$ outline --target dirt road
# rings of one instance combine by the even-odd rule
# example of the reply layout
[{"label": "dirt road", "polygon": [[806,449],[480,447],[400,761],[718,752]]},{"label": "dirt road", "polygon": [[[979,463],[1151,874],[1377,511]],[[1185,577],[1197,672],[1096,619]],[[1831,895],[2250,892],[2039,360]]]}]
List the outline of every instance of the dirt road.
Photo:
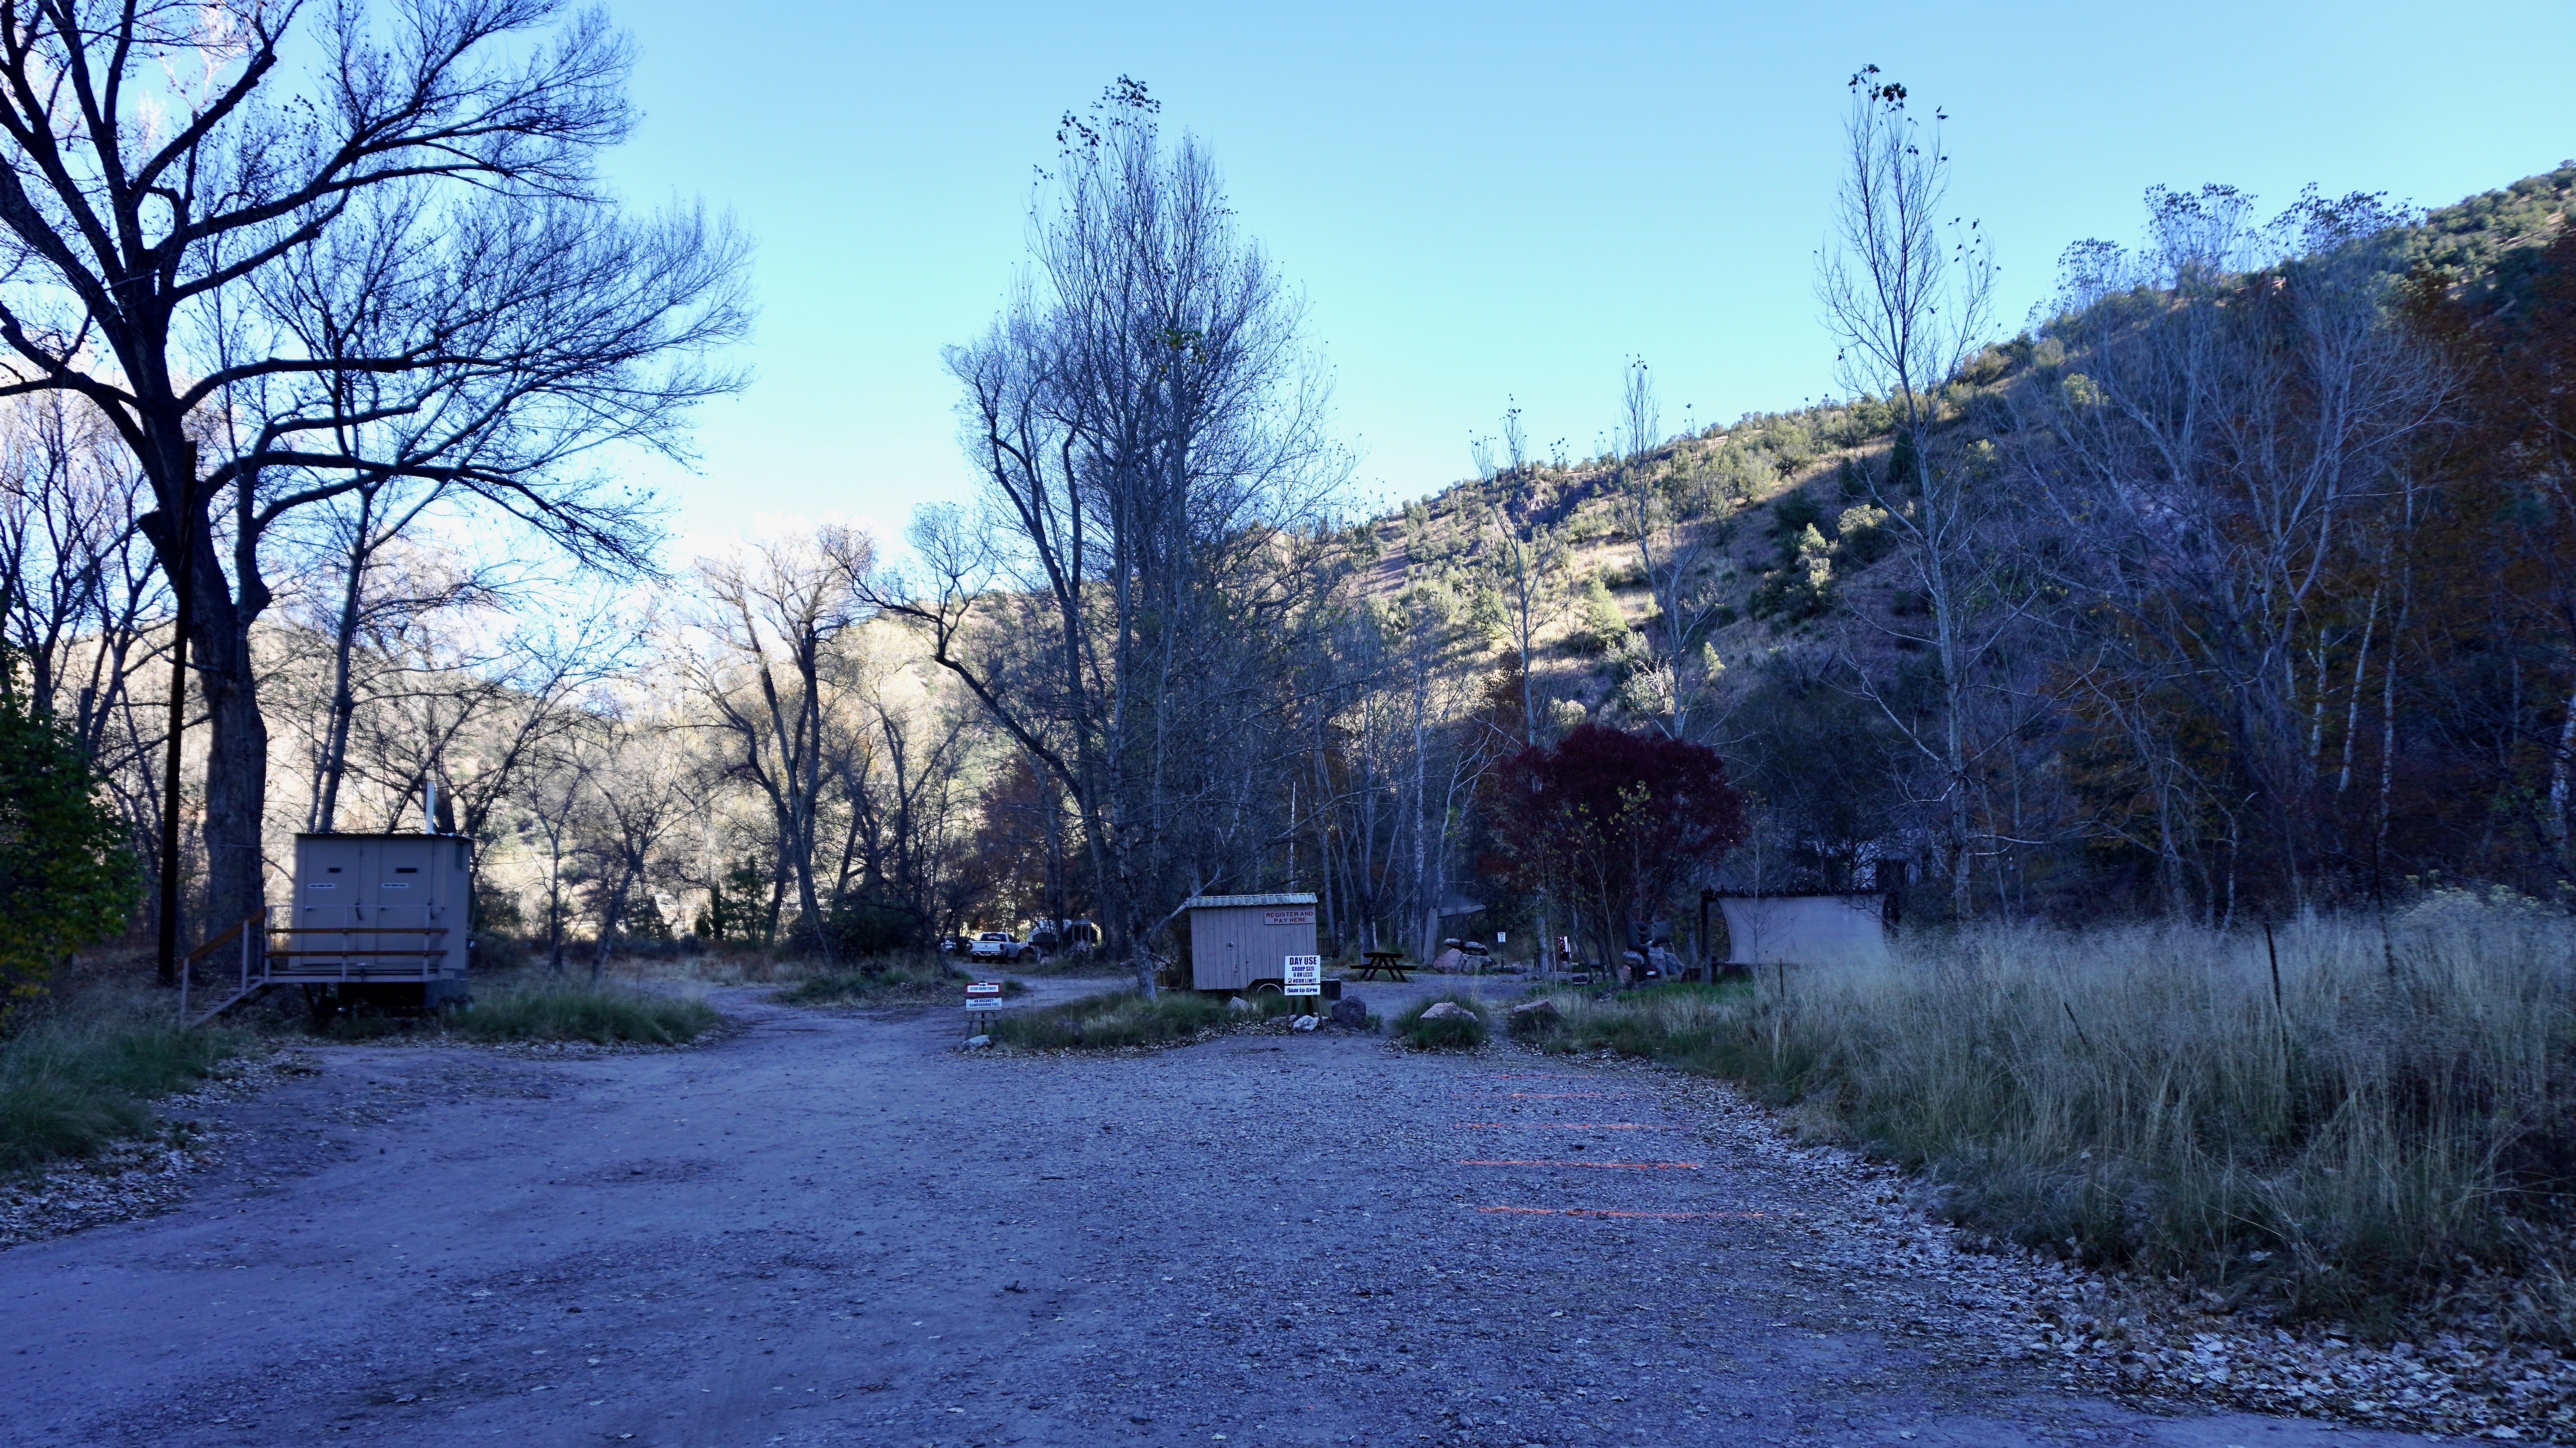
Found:
[{"label": "dirt road", "polygon": [[0,1348],[14,1369],[0,1442],[54,1445],[523,1445],[1418,1444],[2121,1443],[2278,1448],[2422,1441],[2284,1419],[2147,1417],[2010,1367],[1961,1372],[1902,1315],[1903,1277],[1824,1290],[1793,1266],[1828,1217],[1775,1139],[1692,1110],[1655,1075],[1540,1060],[1413,1057],[1351,1035],[1246,1036],[1149,1056],[1072,1060],[958,1054],[954,1012],[868,1017],[787,1010],[744,991],[718,1000],[746,1029],[700,1051],[534,1059],[457,1048],[322,1047],[319,1073],[237,1109],[245,1140],[182,1211],[0,1253]]}]

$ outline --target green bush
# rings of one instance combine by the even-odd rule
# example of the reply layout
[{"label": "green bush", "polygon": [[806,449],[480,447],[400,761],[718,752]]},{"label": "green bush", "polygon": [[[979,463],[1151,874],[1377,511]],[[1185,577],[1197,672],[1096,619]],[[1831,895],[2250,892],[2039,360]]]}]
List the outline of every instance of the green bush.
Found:
[{"label": "green bush", "polygon": [[[1488,1016],[1490,1007],[1465,992],[1447,992],[1433,999],[1416,1002],[1396,1017],[1398,1035],[1412,1048],[1425,1050],[1471,1050],[1485,1045],[1490,1035]],[[1453,1003],[1468,1011],[1470,1017],[1423,1020],[1423,1015],[1432,1005],[1444,1001]]]},{"label": "green bush", "polygon": [[[1003,1014],[989,1032],[997,1045],[1029,1049],[1108,1049],[1166,1044],[1189,1040],[1227,1020],[1230,1012],[1225,1000],[1185,991],[1163,991],[1150,1001],[1135,992],[1121,990],[1101,993],[1054,1006]],[[1258,998],[1266,1011],[1283,997]]]},{"label": "green bush", "polygon": [[0,1042],[0,1171],[17,1172],[59,1159],[86,1156],[117,1139],[142,1134],[152,1126],[151,1100],[207,1078],[223,1060],[240,1053],[248,1038],[235,1030],[188,1030],[119,1006],[86,1011],[50,1010]]},{"label": "green bush", "polygon": [[1580,991],[1533,991],[1533,996],[1550,1000],[1555,1007],[1554,1017],[1512,1016],[1511,1029],[1515,1038],[1548,1050],[1577,1053],[1607,1050],[1619,1055],[1658,1060],[1687,1069],[1719,1074],[1725,1057],[1718,1043],[1738,1027],[1740,1010],[1754,990],[1749,983],[1725,982],[1714,984],[1670,984],[1617,993],[1602,1001]]},{"label": "green bush", "polygon": [[568,983],[500,987],[479,993],[473,1005],[451,1019],[448,1028],[456,1034],[479,1041],[585,1041],[597,1043],[683,1044],[717,1026],[723,1017],[701,1000],[622,988]]},{"label": "green bush", "polygon": [[1773,502],[1771,510],[1774,531],[1792,551],[1799,536],[1803,531],[1824,521],[1826,514],[1821,502],[1803,489],[1785,493]]},{"label": "green bush", "polygon": [[[75,742],[51,719],[38,714],[16,693],[0,688],[0,1018],[15,1005],[44,993],[53,967],[68,952],[122,930],[137,898],[140,875],[124,843],[124,826],[99,797],[99,783]],[[0,650],[0,681],[7,678],[13,661]]]}]

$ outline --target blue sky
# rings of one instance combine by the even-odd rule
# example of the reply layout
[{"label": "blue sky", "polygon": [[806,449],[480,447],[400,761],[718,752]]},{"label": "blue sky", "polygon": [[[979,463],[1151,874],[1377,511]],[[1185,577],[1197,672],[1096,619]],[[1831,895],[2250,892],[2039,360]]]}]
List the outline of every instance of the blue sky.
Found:
[{"label": "blue sky", "polygon": [[1948,114],[1956,210],[1981,219],[1999,247],[2007,322],[2048,294],[2062,247],[2086,236],[2132,237],[2145,187],[2227,181],[2284,204],[2308,182],[2438,206],[2576,156],[2576,108],[2527,59],[2576,53],[2576,4],[2558,0],[2444,9],[2376,3],[2095,5],[898,5],[609,0],[642,52],[632,91],[647,119],[611,171],[636,206],[695,196],[734,215],[758,243],[755,386],[703,412],[699,473],[651,472],[687,548],[827,514],[898,530],[916,502],[967,494],[940,349],[983,328],[1024,256],[1033,167],[1051,156],[1055,121],[1123,72],[1150,85],[1168,128],[1192,130],[1214,148],[1243,221],[1308,297],[1311,338],[1331,361],[1341,433],[1358,449],[1360,497],[1417,497],[1468,471],[1467,441],[1517,395],[1538,448],[1561,436],[1580,454],[1610,425],[1626,355],[1654,366],[1670,427],[1794,405],[1831,389],[1831,356],[1812,301],[1813,254],[1827,227],[1846,76],[1869,61]]}]

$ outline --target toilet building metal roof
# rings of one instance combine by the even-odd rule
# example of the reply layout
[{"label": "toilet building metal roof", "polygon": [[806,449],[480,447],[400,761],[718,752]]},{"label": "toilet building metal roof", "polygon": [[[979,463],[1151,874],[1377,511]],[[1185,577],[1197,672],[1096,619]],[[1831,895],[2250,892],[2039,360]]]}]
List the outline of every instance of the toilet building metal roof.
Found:
[{"label": "toilet building metal roof", "polygon": [[1194,896],[1185,901],[1183,908],[1189,909],[1305,905],[1315,905],[1318,899],[1316,894],[1309,892],[1210,896]]}]

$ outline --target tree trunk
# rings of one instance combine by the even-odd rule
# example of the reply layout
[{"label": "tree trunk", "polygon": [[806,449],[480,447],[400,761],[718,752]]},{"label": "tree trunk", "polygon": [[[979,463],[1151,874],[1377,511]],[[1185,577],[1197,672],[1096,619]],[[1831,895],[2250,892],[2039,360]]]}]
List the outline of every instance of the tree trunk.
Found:
[{"label": "tree trunk", "polygon": [[594,988],[602,984],[606,965],[613,949],[614,941],[624,913],[621,890],[617,896],[612,898],[599,929],[590,970],[590,983]]},{"label": "tree trunk", "polygon": [[[348,739],[354,715],[352,662],[363,578],[363,561],[354,550],[334,639],[333,684],[323,755],[317,767],[316,796],[311,828],[319,833],[335,831],[337,797],[344,772]],[[367,522],[362,512],[360,527]]]},{"label": "tree trunk", "polygon": [[199,662],[198,678],[211,722],[205,791],[204,843],[207,851],[210,922],[228,922],[243,918],[264,904],[264,809],[269,742],[257,695],[249,626],[266,603],[266,592],[255,573],[242,572],[239,603],[225,596],[221,574],[199,560],[195,653]]},{"label": "tree trunk", "polygon": [[2565,711],[2556,749],[2551,760],[2548,791],[2549,808],[2544,819],[2544,830],[2562,872],[2576,873],[2576,863],[2570,862],[2568,818],[2571,801],[2571,775],[2576,775],[2576,692],[2571,692]]}]

